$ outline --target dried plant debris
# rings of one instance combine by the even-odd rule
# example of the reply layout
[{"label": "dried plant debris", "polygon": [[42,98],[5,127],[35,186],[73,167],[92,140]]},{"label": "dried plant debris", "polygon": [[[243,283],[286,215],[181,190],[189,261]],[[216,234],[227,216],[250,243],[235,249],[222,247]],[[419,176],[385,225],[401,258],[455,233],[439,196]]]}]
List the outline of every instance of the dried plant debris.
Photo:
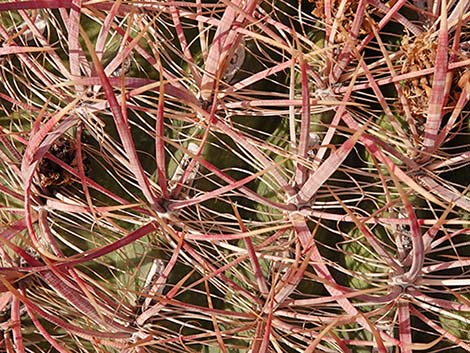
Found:
[{"label": "dried plant debris", "polygon": [[[37,170],[39,177],[39,184],[42,190],[48,193],[52,193],[60,186],[70,185],[73,181],[72,175],[61,166],[45,156],[38,164]],[[50,154],[71,167],[76,167],[78,162],[77,159],[77,149],[76,142],[69,137],[60,137],[49,149]],[[85,171],[88,171],[88,162],[86,157],[83,160]]]},{"label": "dried plant debris", "polygon": [[[434,67],[435,63],[437,44],[436,40],[432,38],[432,32],[424,32],[416,37],[407,33],[403,38],[401,44],[401,50],[403,54],[401,62],[401,73],[419,72],[421,70],[429,69]],[[402,88],[404,95],[410,108],[412,115],[416,119],[418,130],[422,129],[425,117],[424,114],[427,109],[432,87],[432,75],[424,75],[405,81]]]}]

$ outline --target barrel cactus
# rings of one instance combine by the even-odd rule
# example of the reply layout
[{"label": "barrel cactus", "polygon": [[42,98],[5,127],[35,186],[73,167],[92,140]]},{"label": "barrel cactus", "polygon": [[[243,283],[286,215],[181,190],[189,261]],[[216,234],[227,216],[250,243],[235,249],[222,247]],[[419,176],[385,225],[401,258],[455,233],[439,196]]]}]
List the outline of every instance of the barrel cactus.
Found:
[{"label": "barrel cactus", "polygon": [[0,2],[0,105],[1,241],[0,272],[1,352],[352,352],[470,352],[469,244],[470,204],[469,183],[470,5],[467,1],[289,0],[103,1],[41,0]]}]

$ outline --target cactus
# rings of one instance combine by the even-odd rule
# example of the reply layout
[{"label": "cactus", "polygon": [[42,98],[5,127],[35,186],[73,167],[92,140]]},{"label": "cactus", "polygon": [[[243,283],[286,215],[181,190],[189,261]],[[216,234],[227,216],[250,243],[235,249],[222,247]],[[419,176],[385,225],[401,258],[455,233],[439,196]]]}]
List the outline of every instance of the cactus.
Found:
[{"label": "cactus", "polygon": [[1,351],[10,352],[402,352],[470,352],[470,307],[468,296],[470,194],[468,189],[470,68],[470,6],[464,1],[289,1],[285,0],[185,1],[121,1],[41,0],[0,2],[0,217],[0,275]]}]

